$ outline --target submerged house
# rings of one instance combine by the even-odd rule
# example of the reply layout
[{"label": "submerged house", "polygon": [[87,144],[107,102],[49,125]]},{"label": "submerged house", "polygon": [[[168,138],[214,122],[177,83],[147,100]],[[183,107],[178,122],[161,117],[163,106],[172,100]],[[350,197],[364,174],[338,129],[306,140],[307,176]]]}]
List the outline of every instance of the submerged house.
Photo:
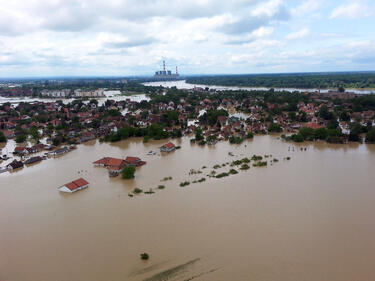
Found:
[{"label": "submerged house", "polygon": [[52,155],[54,156],[58,156],[66,153],[70,151],[69,150],[67,147],[64,147],[60,148],[51,152]]},{"label": "submerged house", "polygon": [[72,193],[88,187],[89,183],[84,179],[82,178],[80,178],[76,180],[68,183],[58,188],[59,191],[62,192]]},{"label": "submerged house", "polygon": [[7,167],[9,170],[13,170],[18,169],[23,167],[25,165],[20,161],[14,160],[14,161],[7,165]]},{"label": "submerged house", "polygon": [[109,157],[105,157],[103,158],[98,160],[92,163],[96,166],[103,167],[107,168],[110,176],[115,176],[119,175],[123,168],[127,165],[125,161],[126,160],[115,158]]},{"label": "submerged house", "polygon": [[129,157],[126,157],[125,161],[127,165],[136,166],[136,167],[141,166],[145,164],[146,164],[146,162],[141,160],[139,157],[133,157],[127,156]]},{"label": "submerged house", "polygon": [[32,157],[26,160],[24,163],[24,164],[28,165],[26,164],[31,164],[39,162],[43,160],[42,157],[38,156],[34,156],[36,157]]},{"label": "submerged house", "polygon": [[170,142],[166,143],[168,144],[164,144],[164,145],[160,147],[160,150],[163,152],[170,152],[175,150],[176,148],[174,144]]},{"label": "submerged house", "polygon": [[29,152],[27,148],[25,147],[15,147],[13,154],[28,154]]}]

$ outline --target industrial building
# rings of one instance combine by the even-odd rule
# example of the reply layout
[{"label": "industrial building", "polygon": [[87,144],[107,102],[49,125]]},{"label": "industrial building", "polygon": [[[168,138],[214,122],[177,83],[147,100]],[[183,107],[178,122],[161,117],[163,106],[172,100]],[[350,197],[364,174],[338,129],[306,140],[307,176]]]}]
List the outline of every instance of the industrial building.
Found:
[{"label": "industrial building", "polygon": [[166,70],[165,61],[163,61],[163,70],[159,71],[156,71],[153,77],[155,78],[153,79],[164,80],[171,80],[178,79],[179,77],[177,66],[176,67],[176,72],[174,73],[173,74],[171,70]]}]

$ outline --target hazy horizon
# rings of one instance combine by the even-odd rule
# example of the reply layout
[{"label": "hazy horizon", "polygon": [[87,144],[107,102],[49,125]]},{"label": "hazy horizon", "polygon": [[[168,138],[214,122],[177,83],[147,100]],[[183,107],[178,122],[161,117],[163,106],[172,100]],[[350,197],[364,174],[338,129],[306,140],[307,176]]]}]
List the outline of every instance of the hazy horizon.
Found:
[{"label": "hazy horizon", "polygon": [[[325,74],[329,75],[340,74],[370,73],[375,73],[375,70],[367,70],[363,71],[335,71],[313,72],[291,72],[269,73],[243,73],[235,74],[231,73],[227,73],[197,74],[186,74],[180,75],[179,81],[189,77],[220,76],[263,76],[294,75],[312,75]],[[71,76],[67,75],[63,76],[42,76],[8,77],[0,77],[0,81],[3,80],[31,80],[54,79],[116,79],[139,78],[152,78],[154,75],[146,74],[141,74],[137,75],[86,75],[77,75]]]}]

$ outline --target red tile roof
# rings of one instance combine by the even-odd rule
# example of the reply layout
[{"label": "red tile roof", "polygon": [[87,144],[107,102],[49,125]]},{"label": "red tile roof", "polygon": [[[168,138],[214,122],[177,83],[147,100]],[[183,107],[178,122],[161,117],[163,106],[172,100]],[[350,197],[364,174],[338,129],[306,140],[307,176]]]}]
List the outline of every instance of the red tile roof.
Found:
[{"label": "red tile roof", "polygon": [[85,179],[81,178],[80,178],[76,180],[71,182],[64,185],[65,186],[72,191],[73,191],[78,188],[82,187],[89,184]]},{"label": "red tile roof", "polygon": [[170,142],[168,143],[163,145],[164,147],[169,149],[174,147],[176,146],[172,143]]},{"label": "red tile roof", "polygon": [[122,165],[124,160],[116,158],[109,157],[105,157],[103,158],[98,160],[92,163],[95,164],[101,164],[105,166],[118,166]]},{"label": "red tile roof", "polygon": [[128,157],[130,156],[126,157],[125,161],[129,163],[136,163],[140,161],[141,159],[138,157]]}]

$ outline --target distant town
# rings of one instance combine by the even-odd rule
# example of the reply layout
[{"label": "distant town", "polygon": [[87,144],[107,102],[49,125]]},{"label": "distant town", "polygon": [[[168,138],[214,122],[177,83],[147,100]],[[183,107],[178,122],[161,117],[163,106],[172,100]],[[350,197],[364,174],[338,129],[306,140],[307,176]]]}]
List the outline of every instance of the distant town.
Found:
[{"label": "distant town", "polygon": [[[8,169],[16,169],[23,165],[24,156],[46,151],[44,157],[60,155],[68,152],[79,144],[96,139],[105,142],[115,142],[132,137],[142,137],[144,141],[190,136],[191,142],[201,145],[214,145],[219,141],[228,141],[234,144],[238,144],[259,134],[279,134],[282,139],[295,142],[312,141],[326,141],[332,143],[363,142],[375,143],[375,95],[360,95],[340,89],[323,93],[318,91],[311,93],[263,91],[220,91],[197,87],[190,89],[182,89],[144,86],[139,81],[117,80],[61,83],[57,81],[13,86],[3,86],[0,90],[0,96],[9,98],[20,97],[40,98],[35,101],[12,103],[12,99],[6,100],[0,105],[0,142],[15,141],[16,145],[13,151],[2,151],[0,160],[7,160],[11,157],[17,157],[8,165]],[[43,156],[27,157],[25,164],[42,161]],[[103,95],[108,89],[117,91],[114,98]],[[131,97],[142,95],[140,100],[136,101]]]}]

